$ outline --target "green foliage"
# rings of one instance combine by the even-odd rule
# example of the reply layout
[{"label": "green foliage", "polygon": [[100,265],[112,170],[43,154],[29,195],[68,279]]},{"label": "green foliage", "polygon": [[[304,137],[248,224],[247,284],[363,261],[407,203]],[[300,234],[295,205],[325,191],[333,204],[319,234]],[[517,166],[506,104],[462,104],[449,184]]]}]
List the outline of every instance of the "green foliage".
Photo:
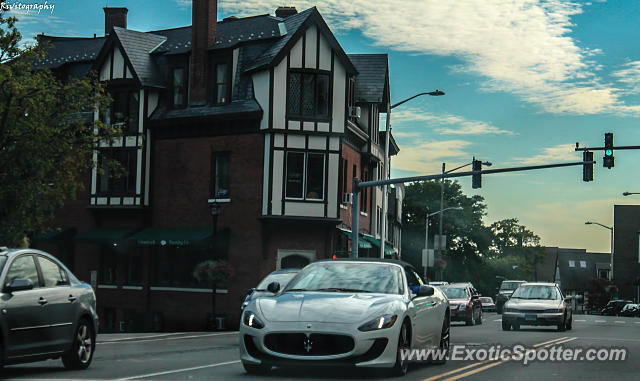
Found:
[{"label": "green foliage", "polygon": [[100,139],[108,140],[119,135],[119,131],[115,131],[99,122],[93,122],[93,109],[107,109],[110,100],[101,84],[93,75],[80,79],[65,80],[58,78],[48,69],[35,67],[36,62],[44,57],[47,46],[41,43],[21,48],[21,36],[17,28],[15,18],[4,18],[0,11],[0,164],[0,241],[3,245],[18,246],[24,237],[40,230],[44,224],[67,199],[73,198],[93,164],[92,154]]}]

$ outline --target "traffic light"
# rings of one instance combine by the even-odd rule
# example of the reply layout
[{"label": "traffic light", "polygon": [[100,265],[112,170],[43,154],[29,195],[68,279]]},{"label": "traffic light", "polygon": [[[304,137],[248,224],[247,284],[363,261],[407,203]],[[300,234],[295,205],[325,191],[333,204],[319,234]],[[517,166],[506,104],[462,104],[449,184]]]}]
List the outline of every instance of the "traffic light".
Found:
[{"label": "traffic light", "polygon": [[613,133],[605,133],[604,149],[604,153],[603,166],[610,169],[610,168],[614,167],[613,144]]},{"label": "traffic light", "polygon": [[592,181],[593,181],[593,152],[588,151],[584,151],[583,154],[583,181],[587,182]]},{"label": "traffic light", "polygon": [[[481,188],[481,174],[479,173],[477,174],[473,174],[472,177],[472,188],[474,189]],[[481,161],[474,158],[472,162],[472,170],[475,171],[481,171],[482,169],[482,163]]]}]

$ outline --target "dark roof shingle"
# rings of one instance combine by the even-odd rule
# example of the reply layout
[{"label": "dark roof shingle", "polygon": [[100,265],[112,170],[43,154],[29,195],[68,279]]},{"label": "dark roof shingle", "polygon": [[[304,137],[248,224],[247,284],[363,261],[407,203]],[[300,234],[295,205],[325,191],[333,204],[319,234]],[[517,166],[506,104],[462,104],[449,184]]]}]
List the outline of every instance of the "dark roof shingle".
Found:
[{"label": "dark roof shingle", "polygon": [[348,54],[349,58],[359,73],[356,78],[355,89],[355,102],[382,103],[387,99],[385,94],[388,68],[388,59],[387,54]]}]

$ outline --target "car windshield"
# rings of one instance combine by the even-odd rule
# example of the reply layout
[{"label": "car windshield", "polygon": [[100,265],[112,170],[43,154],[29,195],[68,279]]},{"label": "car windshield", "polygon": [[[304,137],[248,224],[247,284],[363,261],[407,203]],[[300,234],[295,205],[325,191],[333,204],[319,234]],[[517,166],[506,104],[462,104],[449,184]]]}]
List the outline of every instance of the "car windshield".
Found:
[{"label": "car windshield", "polygon": [[469,293],[466,288],[451,288],[443,287],[442,290],[449,299],[460,299],[467,298],[469,297]]},{"label": "car windshield", "polygon": [[292,280],[284,291],[318,291],[341,292],[364,292],[394,294],[399,294],[403,293],[401,269],[397,266],[383,263],[355,263],[323,262],[308,266],[301,271],[298,277]]},{"label": "car windshield", "polygon": [[512,298],[521,299],[532,299],[555,300],[560,299],[560,294],[554,286],[521,286],[513,293]]},{"label": "car windshield", "polygon": [[0,271],[1,273],[7,260],[7,256],[5,255],[0,255]]},{"label": "car windshield", "polygon": [[481,303],[493,303],[493,300],[491,298],[487,297],[483,297],[481,298],[480,299]]},{"label": "car windshield", "polygon": [[521,282],[503,282],[501,285],[500,290],[513,290],[517,289]]},{"label": "car windshield", "polygon": [[277,282],[279,283],[281,288],[285,287],[291,279],[297,275],[297,272],[287,272],[283,273],[274,273],[270,274],[262,280],[256,288],[256,290],[260,291],[264,291],[270,283]]}]

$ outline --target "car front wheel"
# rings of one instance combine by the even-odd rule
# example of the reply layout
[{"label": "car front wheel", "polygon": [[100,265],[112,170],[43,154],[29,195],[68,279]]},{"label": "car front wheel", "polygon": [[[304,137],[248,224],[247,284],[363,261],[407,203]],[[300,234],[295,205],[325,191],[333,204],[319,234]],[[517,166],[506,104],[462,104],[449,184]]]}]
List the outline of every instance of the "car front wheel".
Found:
[{"label": "car front wheel", "polygon": [[254,375],[258,375],[267,373],[270,369],[272,367],[261,364],[253,364],[242,362],[242,364],[245,370],[248,374]]},{"label": "car front wheel", "polygon": [[92,323],[87,319],[82,319],[78,324],[72,344],[71,349],[62,356],[62,361],[65,368],[70,369],[79,370],[88,368],[92,360],[95,348],[95,339],[96,335]]},{"label": "car front wheel", "polygon": [[393,376],[405,376],[408,371],[408,363],[402,356],[403,352],[410,349],[410,344],[408,323],[404,322],[401,328],[399,337],[398,341],[396,362],[391,372]]},{"label": "car front wheel", "polygon": [[440,340],[438,357],[432,361],[435,364],[446,364],[446,357],[448,354],[450,343],[450,321],[449,316],[446,316],[444,320],[441,335],[441,340]]}]

